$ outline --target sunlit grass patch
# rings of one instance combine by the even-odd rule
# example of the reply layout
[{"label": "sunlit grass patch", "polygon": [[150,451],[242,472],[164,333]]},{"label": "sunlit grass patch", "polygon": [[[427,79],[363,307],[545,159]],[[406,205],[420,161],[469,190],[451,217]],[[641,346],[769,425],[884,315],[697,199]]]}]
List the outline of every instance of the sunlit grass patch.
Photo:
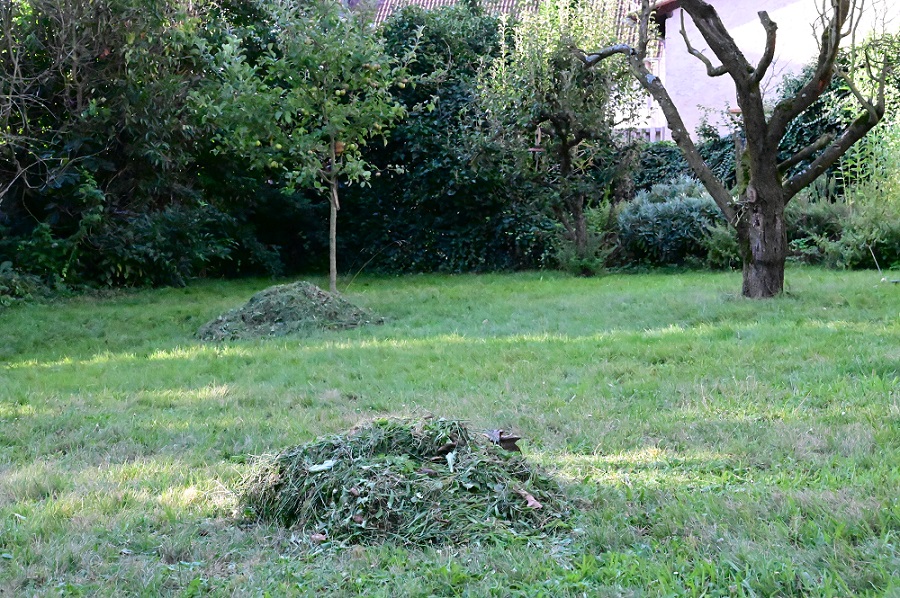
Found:
[{"label": "sunlit grass patch", "polygon": [[[768,302],[748,301],[736,296],[740,275],[695,273],[574,279],[556,274],[359,278],[348,291],[354,301],[387,317],[385,326],[207,346],[192,338],[199,324],[241,302],[273,281],[207,282],[195,286],[17,307],[0,312],[0,540],[0,585],[10,595],[245,595],[549,595],[889,595],[900,587],[900,295],[869,272],[835,273],[802,268],[789,272],[789,295]],[[234,490],[256,455],[282,450],[381,416],[407,415],[463,418],[474,431],[500,427],[520,434],[525,455],[566,481],[578,509],[569,534],[438,549],[412,549],[390,544],[314,555],[293,529],[240,523]]]}]

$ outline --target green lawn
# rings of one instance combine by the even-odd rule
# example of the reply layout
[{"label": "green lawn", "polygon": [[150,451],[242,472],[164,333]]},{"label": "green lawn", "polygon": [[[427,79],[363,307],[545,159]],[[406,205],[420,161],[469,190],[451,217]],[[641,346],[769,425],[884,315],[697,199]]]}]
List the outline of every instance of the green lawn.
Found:
[{"label": "green lawn", "polygon": [[[791,269],[786,297],[760,303],[739,298],[740,274],[658,274],[579,279],[553,274],[357,278],[347,297],[388,317],[387,325],[301,338],[203,345],[191,336],[204,321],[244,301],[272,281],[208,282],[193,286],[0,309],[0,595],[209,595],[421,596],[900,595],[900,286],[879,283],[876,273]],[[569,483],[572,496],[584,504],[569,536],[421,550],[392,545],[310,551],[307,539],[273,526],[243,524],[233,518],[233,485],[246,470],[248,457],[349,428],[367,417],[413,413],[468,419],[475,428],[502,428],[520,433],[524,452]]]}]

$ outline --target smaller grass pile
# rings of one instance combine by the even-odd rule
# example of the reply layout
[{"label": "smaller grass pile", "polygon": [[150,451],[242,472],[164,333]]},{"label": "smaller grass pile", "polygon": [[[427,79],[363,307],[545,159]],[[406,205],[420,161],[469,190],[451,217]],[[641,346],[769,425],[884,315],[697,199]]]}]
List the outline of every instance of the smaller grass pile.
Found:
[{"label": "smaller grass pile", "polygon": [[325,291],[309,282],[302,281],[290,284],[273,286],[256,294],[242,307],[228,312],[203,325],[198,332],[198,339],[213,342],[273,336],[308,333],[314,330],[329,329],[347,329],[369,324],[381,324],[384,320],[370,311],[356,306],[340,296]]},{"label": "smaller grass pile", "polygon": [[245,513],[306,531],[314,541],[356,544],[391,540],[410,545],[455,544],[496,540],[513,535],[532,536],[568,528],[566,521],[570,506],[560,485],[546,473],[529,464],[520,453],[508,452],[492,444],[483,434],[472,434],[461,421],[429,418],[424,420],[380,419],[341,435],[327,437],[258,459],[253,470],[241,485],[240,500]]}]

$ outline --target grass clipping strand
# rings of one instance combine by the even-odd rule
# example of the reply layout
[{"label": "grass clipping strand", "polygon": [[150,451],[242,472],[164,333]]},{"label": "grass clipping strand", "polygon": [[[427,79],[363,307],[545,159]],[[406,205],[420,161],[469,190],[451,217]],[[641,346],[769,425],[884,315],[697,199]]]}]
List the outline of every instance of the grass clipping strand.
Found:
[{"label": "grass clipping strand", "polygon": [[369,544],[390,540],[409,545],[456,544],[505,540],[512,536],[537,536],[568,528],[569,504],[561,485],[542,470],[528,464],[520,453],[507,452],[480,434],[472,435],[462,422],[430,418],[422,420],[400,419],[380,419],[341,435],[326,437],[276,454],[259,457],[240,488],[241,505],[246,514],[303,530],[315,542],[335,542],[345,544]]},{"label": "grass clipping strand", "polygon": [[381,324],[384,320],[368,310],[355,306],[339,295],[326,292],[310,282],[301,281],[295,283],[270,287],[254,295],[243,307],[232,310],[202,326],[198,332],[198,337],[202,340],[215,342],[260,337],[308,333],[315,330],[328,329],[347,329],[369,324]]}]

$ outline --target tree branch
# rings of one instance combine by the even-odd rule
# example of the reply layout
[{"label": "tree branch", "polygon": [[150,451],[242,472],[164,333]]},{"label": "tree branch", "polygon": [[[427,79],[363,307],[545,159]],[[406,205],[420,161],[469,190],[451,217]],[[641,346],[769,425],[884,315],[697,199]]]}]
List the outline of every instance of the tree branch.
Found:
[{"label": "tree branch", "polygon": [[794,166],[807,159],[823,149],[834,140],[834,134],[830,133],[826,133],[814,142],[808,146],[799,151],[789,158],[779,163],[777,167],[779,172],[784,173]]},{"label": "tree branch", "polygon": [[[862,107],[868,111],[873,117],[877,117],[876,110],[876,106],[862,94],[852,77],[845,71],[835,65],[834,71],[847,85],[851,92]],[[871,78],[876,79],[872,75],[870,68],[869,74]]]},{"label": "tree branch", "polygon": [[[576,55],[587,65],[591,66],[603,59],[618,54],[625,55],[629,68],[639,83],[656,101],[664,115],[674,141],[682,151],[687,162],[708,191],[729,222],[735,223],[737,215],[733,202],[733,197],[704,161],[691,138],[678,110],[659,77],[650,72],[644,61],[649,37],[649,19],[652,11],[649,0],[642,0],[637,49],[624,44],[613,45],[587,54],[579,50],[575,50]],[[698,3],[712,10],[710,6],[699,0],[689,0],[695,4]],[[589,60],[596,56],[594,61]]]},{"label": "tree branch", "polygon": [[571,48],[576,57],[584,63],[587,67],[591,67],[605,59],[617,54],[622,54],[627,56],[635,54],[636,50],[627,44],[617,44],[587,54],[575,47]]},{"label": "tree branch", "polygon": [[703,53],[693,47],[690,42],[689,37],[686,30],[684,18],[684,11],[682,11],[680,16],[681,18],[681,28],[680,32],[684,40],[688,53],[694,56],[704,63],[707,69],[707,73],[709,77],[716,77],[724,75],[728,73],[728,69],[723,65],[716,67],[714,67],[710,59],[706,57]]},{"label": "tree branch", "polygon": [[[832,62],[831,71],[841,77],[846,83],[864,111],[844,129],[840,136],[817,157],[808,168],[785,182],[784,187],[786,201],[823,173],[833,164],[855,143],[863,137],[883,119],[886,108],[886,99],[885,94],[889,78],[893,72],[892,61],[897,48],[885,47],[879,68],[873,71],[872,65],[877,61],[871,58],[869,47],[865,49],[866,58],[863,65],[876,86],[868,99],[862,92],[853,79],[851,72],[844,71]],[[823,44],[830,39],[835,39],[835,45],[839,43],[841,38],[855,35],[858,6],[850,0],[831,0],[834,16],[823,34]],[[856,48],[852,48],[851,68],[862,68],[856,61]],[[846,31],[842,19],[847,19]]]},{"label": "tree branch", "polygon": [[647,48],[649,42],[650,18],[652,12],[650,0],[641,0],[641,10],[638,29],[638,45],[636,53],[642,61],[646,58]]},{"label": "tree branch", "polygon": [[815,159],[809,167],[786,181],[783,186],[784,196],[786,202],[821,175],[832,165],[855,143],[859,140],[880,121],[884,114],[884,105],[877,107],[877,119],[873,119],[868,111],[861,113],[827,149]]},{"label": "tree branch", "polygon": [[841,40],[844,36],[842,30],[847,18],[852,13],[843,5],[851,0],[831,0],[832,6],[830,19],[823,8],[820,13],[820,20],[823,26],[819,42],[820,50],[814,73],[808,83],[792,97],[786,98],[777,104],[769,121],[768,141],[770,145],[779,143],[790,122],[815,103],[828,87],[832,79],[834,71],[833,67],[837,57]]},{"label": "tree branch", "polygon": [[690,17],[710,48],[722,63],[723,67],[734,82],[738,103],[742,111],[743,128],[749,148],[757,148],[764,153],[774,154],[777,143],[773,144],[767,142],[765,113],[762,95],[759,84],[754,78],[755,70],[750,64],[723,23],[715,8],[703,0],[681,0],[681,7]]},{"label": "tree branch", "polygon": [[[689,134],[677,108],[659,78],[651,74],[641,62],[639,73],[640,84],[652,95],[662,110],[674,141],[683,152],[686,160],[694,172],[709,192],[729,222],[734,223],[736,218],[732,195],[715,175],[701,156]],[[634,61],[630,61],[634,70]]]},{"label": "tree branch", "polygon": [[711,50],[722,63],[722,68],[732,76],[737,84],[741,84],[753,70],[749,63],[724,25],[714,7],[702,0],[682,0],[681,5],[682,9],[689,14],[692,20]]},{"label": "tree branch", "polygon": [[763,26],[766,32],[766,43],[764,52],[758,64],[751,77],[752,81],[758,84],[762,81],[774,58],[776,44],[777,30],[777,24],[770,20],[767,11],[760,11],[758,15]]}]

